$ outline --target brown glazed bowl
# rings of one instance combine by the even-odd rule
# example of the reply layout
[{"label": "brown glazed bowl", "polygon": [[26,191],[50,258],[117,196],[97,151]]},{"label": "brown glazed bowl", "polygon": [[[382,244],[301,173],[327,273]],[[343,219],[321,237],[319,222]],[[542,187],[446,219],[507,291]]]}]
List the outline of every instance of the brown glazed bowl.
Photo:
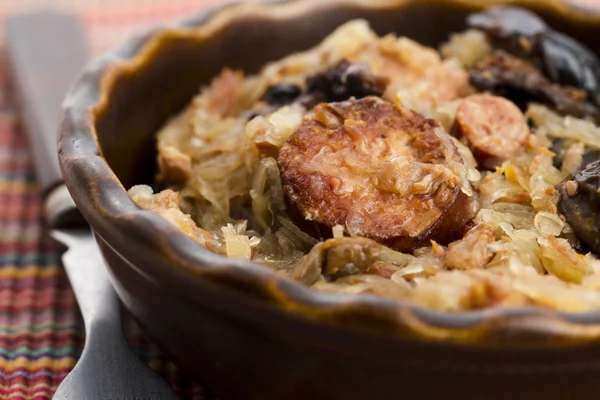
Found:
[{"label": "brown glazed bowl", "polygon": [[600,312],[576,315],[535,308],[499,309],[453,314],[435,312],[410,305],[367,295],[347,296],[319,293],[255,264],[218,256],[202,248],[156,214],[139,209],[129,198],[125,189],[135,184],[151,183],[156,170],[154,134],[169,117],[183,108],[201,86],[225,66],[254,72],[266,62],[313,46],[340,24],[356,17],[366,18],[380,35],[394,31],[428,45],[437,45],[452,31],[462,30],[466,15],[491,4],[511,4],[531,8],[555,27],[571,35],[600,53],[600,14],[553,1],[445,0],[347,0],[343,1],[291,0],[261,4],[229,5],[200,14],[179,23],[143,32],[89,65],[65,99],[59,145],[60,163],[70,193],[97,235],[118,295],[148,334],[178,366],[192,374],[223,399],[263,400],[435,398],[488,399],[600,399]]}]

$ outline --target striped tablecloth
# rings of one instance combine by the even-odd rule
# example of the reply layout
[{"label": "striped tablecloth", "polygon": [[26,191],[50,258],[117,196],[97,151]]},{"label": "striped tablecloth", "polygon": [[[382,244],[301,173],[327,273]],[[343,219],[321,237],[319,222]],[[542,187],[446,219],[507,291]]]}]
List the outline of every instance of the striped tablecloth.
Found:
[{"label": "striped tablecloth", "polygon": [[[10,78],[7,74],[3,41],[4,31],[0,30],[0,143],[0,399],[22,400],[29,399],[50,399],[57,386],[74,365],[81,351],[84,335],[83,326],[69,282],[60,264],[58,249],[46,235],[43,228],[42,201],[34,173],[25,136],[21,129],[10,86]],[[0,29],[4,15],[23,11],[29,7],[48,4],[77,13],[84,22],[93,53],[99,54],[135,30],[148,25],[185,16],[219,0],[0,0]],[[132,321],[126,320],[129,342],[142,359],[172,384],[182,399],[208,399],[200,386],[184,376],[155,349]]]},{"label": "striped tablecloth", "polygon": [[[0,399],[49,399],[57,386],[74,365],[82,346],[84,333],[80,315],[66,276],[60,265],[57,247],[47,238],[43,229],[40,191],[36,183],[25,137],[20,127],[6,70],[4,51],[0,48]],[[158,22],[185,16],[219,0],[0,0],[0,28],[4,15],[22,11],[32,6],[48,4],[78,13],[84,21],[93,52],[97,54],[105,50],[136,29]],[[131,321],[126,320],[129,342],[141,358],[173,385],[182,399],[208,399],[200,386],[184,376],[155,349]],[[576,0],[587,5],[600,4],[600,0]],[[0,29],[0,47],[2,47],[3,31]]]}]

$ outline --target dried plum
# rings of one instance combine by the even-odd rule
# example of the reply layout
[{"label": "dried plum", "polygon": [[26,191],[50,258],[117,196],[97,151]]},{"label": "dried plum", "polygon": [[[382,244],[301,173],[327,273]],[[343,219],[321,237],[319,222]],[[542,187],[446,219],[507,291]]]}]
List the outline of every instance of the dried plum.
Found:
[{"label": "dried plum", "polygon": [[333,102],[346,100],[352,97],[359,98],[363,98],[371,95],[380,96],[383,94],[389,81],[387,77],[378,76],[373,74],[365,64],[359,63],[351,63],[346,60],[342,60],[332,67],[307,78],[306,82],[307,90],[307,96],[303,97],[306,105],[313,106],[321,102]]},{"label": "dried plum", "polygon": [[272,106],[277,106],[281,107],[293,103],[302,93],[302,89],[297,85],[290,83],[280,83],[280,84],[269,86],[266,90],[262,97],[263,101]]},{"label": "dried plum", "polygon": [[547,32],[548,28],[544,21],[535,14],[527,10],[516,7],[492,7],[482,12],[470,15],[467,20],[467,23],[470,28],[477,29],[485,32],[492,43],[494,47],[503,49],[519,57],[529,58],[535,53],[538,48],[538,42],[542,35]]},{"label": "dried plum", "polygon": [[550,31],[543,35],[541,49],[542,65],[546,74],[551,81],[566,85],[574,86],[586,92],[589,100],[596,105],[600,104],[599,92],[600,84],[600,63],[594,53],[590,50],[575,40],[563,34],[554,31]]},{"label": "dried plum", "polygon": [[532,64],[501,50],[496,50],[492,54],[481,60],[470,70],[470,83],[479,90],[492,92],[496,94],[508,98],[524,110],[529,102],[536,101],[547,104],[560,113],[574,116],[580,118],[590,118],[596,121],[600,121],[600,110],[586,101],[587,97],[586,93],[573,87],[561,86],[552,83]]},{"label": "dried plum", "polygon": [[600,63],[596,55],[589,49],[574,39],[550,28],[536,15],[529,11],[514,7],[493,7],[482,12],[469,16],[467,22],[469,27],[484,31],[494,46],[520,58],[526,59],[540,69],[551,82],[577,88],[585,92],[590,102],[596,105],[600,105]]},{"label": "dried plum", "polygon": [[596,161],[587,165],[576,174],[560,184],[558,189],[560,194],[559,209],[579,239],[585,243],[595,253],[600,254],[600,161]]},{"label": "dried plum", "polygon": [[273,109],[294,103],[299,103],[309,109],[322,102],[331,102],[347,100],[352,97],[363,98],[371,95],[380,96],[384,93],[389,81],[387,77],[378,76],[373,74],[365,63],[352,63],[344,59],[333,66],[306,78],[306,91],[297,85],[289,83],[282,83],[269,86],[261,98],[268,106],[260,113],[263,114],[273,111]]}]

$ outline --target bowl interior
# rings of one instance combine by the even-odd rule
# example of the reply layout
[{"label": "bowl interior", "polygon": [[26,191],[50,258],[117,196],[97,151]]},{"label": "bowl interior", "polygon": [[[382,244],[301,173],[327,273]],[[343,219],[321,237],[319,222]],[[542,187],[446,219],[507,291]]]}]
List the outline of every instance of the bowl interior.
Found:
[{"label": "bowl interior", "polygon": [[[468,1],[434,0],[404,1],[385,1],[382,6],[370,7],[354,4],[316,3],[309,7],[300,7],[302,16],[287,11],[293,4],[262,6],[282,9],[280,13],[261,12],[259,6],[237,17],[235,23],[223,24],[208,41],[193,26],[203,21],[203,17],[188,21],[189,30],[180,29],[158,35],[148,34],[145,40],[154,47],[147,57],[131,67],[120,70],[108,92],[109,102],[96,115],[96,130],[103,155],[125,188],[141,183],[152,184],[156,169],[155,133],[168,119],[183,108],[190,99],[224,67],[240,69],[247,73],[254,73],[263,65],[293,52],[307,49],[316,44],[340,24],[355,18],[365,18],[379,34],[394,32],[412,38],[425,45],[436,46],[446,39],[449,33],[464,30],[465,18],[468,14],[491,3],[507,3],[500,1]],[[511,4],[527,6],[541,15],[549,24],[581,41],[600,54],[600,19],[588,18],[564,13],[567,7],[561,7],[552,2],[515,1]]]}]

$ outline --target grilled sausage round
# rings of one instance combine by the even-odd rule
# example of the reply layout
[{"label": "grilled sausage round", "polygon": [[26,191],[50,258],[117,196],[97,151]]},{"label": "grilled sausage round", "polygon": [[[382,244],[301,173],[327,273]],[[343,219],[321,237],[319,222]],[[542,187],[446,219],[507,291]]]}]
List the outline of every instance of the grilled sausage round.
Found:
[{"label": "grilled sausage round", "polygon": [[329,227],[342,224],[348,233],[371,238],[400,251],[411,251],[434,240],[446,244],[461,234],[464,226],[473,216],[473,206],[476,196],[465,177],[465,165],[449,135],[436,122],[408,109],[400,107],[374,96],[335,103],[322,103],[307,114],[301,126],[282,146],[278,158],[287,199],[305,219]]},{"label": "grilled sausage round", "polygon": [[470,148],[478,162],[487,167],[493,167],[497,162],[513,157],[518,151],[522,149],[529,135],[529,128],[524,116],[515,104],[501,97],[485,94],[471,95],[461,102],[457,111],[455,123],[452,134],[462,139]]}]

